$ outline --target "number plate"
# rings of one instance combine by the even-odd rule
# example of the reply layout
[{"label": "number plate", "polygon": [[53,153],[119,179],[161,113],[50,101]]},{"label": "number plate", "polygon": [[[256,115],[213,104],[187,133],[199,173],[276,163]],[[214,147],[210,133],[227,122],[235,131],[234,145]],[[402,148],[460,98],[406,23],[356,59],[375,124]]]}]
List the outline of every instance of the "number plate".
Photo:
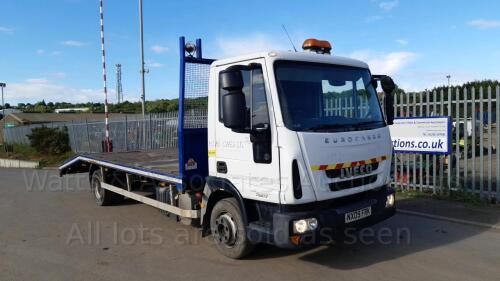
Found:
[{"label": "number plate", "polygon": [[348,223],[360,220],[361,219],[365,218],[371,215],[371,207],[367,207],[362,209],[361,209],[347,213],[345,215],[345,223]]}]

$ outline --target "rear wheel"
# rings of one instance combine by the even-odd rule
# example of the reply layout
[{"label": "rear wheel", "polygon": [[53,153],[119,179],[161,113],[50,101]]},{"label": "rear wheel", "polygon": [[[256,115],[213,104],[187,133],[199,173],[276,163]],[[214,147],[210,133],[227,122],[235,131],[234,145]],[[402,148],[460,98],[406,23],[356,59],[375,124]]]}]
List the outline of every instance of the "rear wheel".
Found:
[{"label": "rear wheel", "polygon": [[243,258],[249,254],[254,249],[254,245],[249,242],[243,220],[242,221],[241,211],[238,203],[235,198],[226,198],[217,202],[212,211],[210,220],[211,232],[216,246],[219,251],[226,256],[235,259]]},{"label": "rear wheel", "polygon": [[93,196],[94,196],[96,203],[100,206],[112,205],[120,201],[122,198],[120,195],[106,189],[102,188],[101,184],[103,177],[101,171],[98,169],[93,172],[90,183]]}]

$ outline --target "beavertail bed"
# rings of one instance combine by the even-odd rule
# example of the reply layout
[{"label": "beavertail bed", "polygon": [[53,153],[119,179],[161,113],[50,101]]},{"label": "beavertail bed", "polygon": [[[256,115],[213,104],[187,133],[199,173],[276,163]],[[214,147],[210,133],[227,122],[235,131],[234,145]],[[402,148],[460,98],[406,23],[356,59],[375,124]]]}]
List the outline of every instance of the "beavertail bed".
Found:
[{"label": "beavertail bed", "polygon": [[80,154],[69,160],[59,168],[61,175],[88,171],[90,164],[93,164],[123,171],[133,174],[145,176],[161,180],[177,183],[181,183],[179,168],[178,148],[171,149],[166,149],[149,151],[122,152],[87,154]]}]

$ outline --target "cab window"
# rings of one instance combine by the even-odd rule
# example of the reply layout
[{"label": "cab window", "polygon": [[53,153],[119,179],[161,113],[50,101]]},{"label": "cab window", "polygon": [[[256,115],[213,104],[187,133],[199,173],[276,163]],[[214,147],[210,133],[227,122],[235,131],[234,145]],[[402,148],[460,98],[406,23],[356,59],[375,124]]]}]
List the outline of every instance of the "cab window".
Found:
[{"label": "cab window", "polygon": [[[247,70],[241,70],[244,84],[242,91],[245,96],[247,117],[245,129],[248,130],[262,127],[269,123],[268,105],[266,96],[265,85],[262,69],[261,66]],[[228,92],[220,87],[219,88],[219,121],[222,122],[223,115],[222,108],[222,97]]]}]

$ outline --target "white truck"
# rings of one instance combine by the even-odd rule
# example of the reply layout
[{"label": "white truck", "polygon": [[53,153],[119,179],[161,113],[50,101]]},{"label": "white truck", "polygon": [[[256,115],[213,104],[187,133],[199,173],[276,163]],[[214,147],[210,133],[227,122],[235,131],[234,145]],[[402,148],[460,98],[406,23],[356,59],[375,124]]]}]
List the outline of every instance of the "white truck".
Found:
[{"label": "white truck", "polygon": [[[249,254],[256,244],[265,243],[287,248],[294,248],[310,244],[327,243],[341,238],[346,230],[367,227],[390,217],[395,213],[395,192],[390,186],[390,177],[392,146],[388,126],[394,119],[392,93],[395,87],[391,77],[371,74],[366,62],[330,55],[332,46],[326,41],[307,39],[303,45],[304,52],[274,51],[257,53],[220,60],[202,59],[200,38],[195,45],[180,37],[180,59],[179,120],[177,126],[178,147],[154,151],[116,152],[77,155],[60,167],[60,174],[88,173],[92,190],[98,205],[109,205],[128,197],[160,209],[184,222],[200,227],[204,235],[212,235],[220,253],[232,258],[241,258]],[[385,119],[376,90],[379,81],[385,94]],[[208,109],[207,118],[203,120],[193,118],[192,111]]]}]

